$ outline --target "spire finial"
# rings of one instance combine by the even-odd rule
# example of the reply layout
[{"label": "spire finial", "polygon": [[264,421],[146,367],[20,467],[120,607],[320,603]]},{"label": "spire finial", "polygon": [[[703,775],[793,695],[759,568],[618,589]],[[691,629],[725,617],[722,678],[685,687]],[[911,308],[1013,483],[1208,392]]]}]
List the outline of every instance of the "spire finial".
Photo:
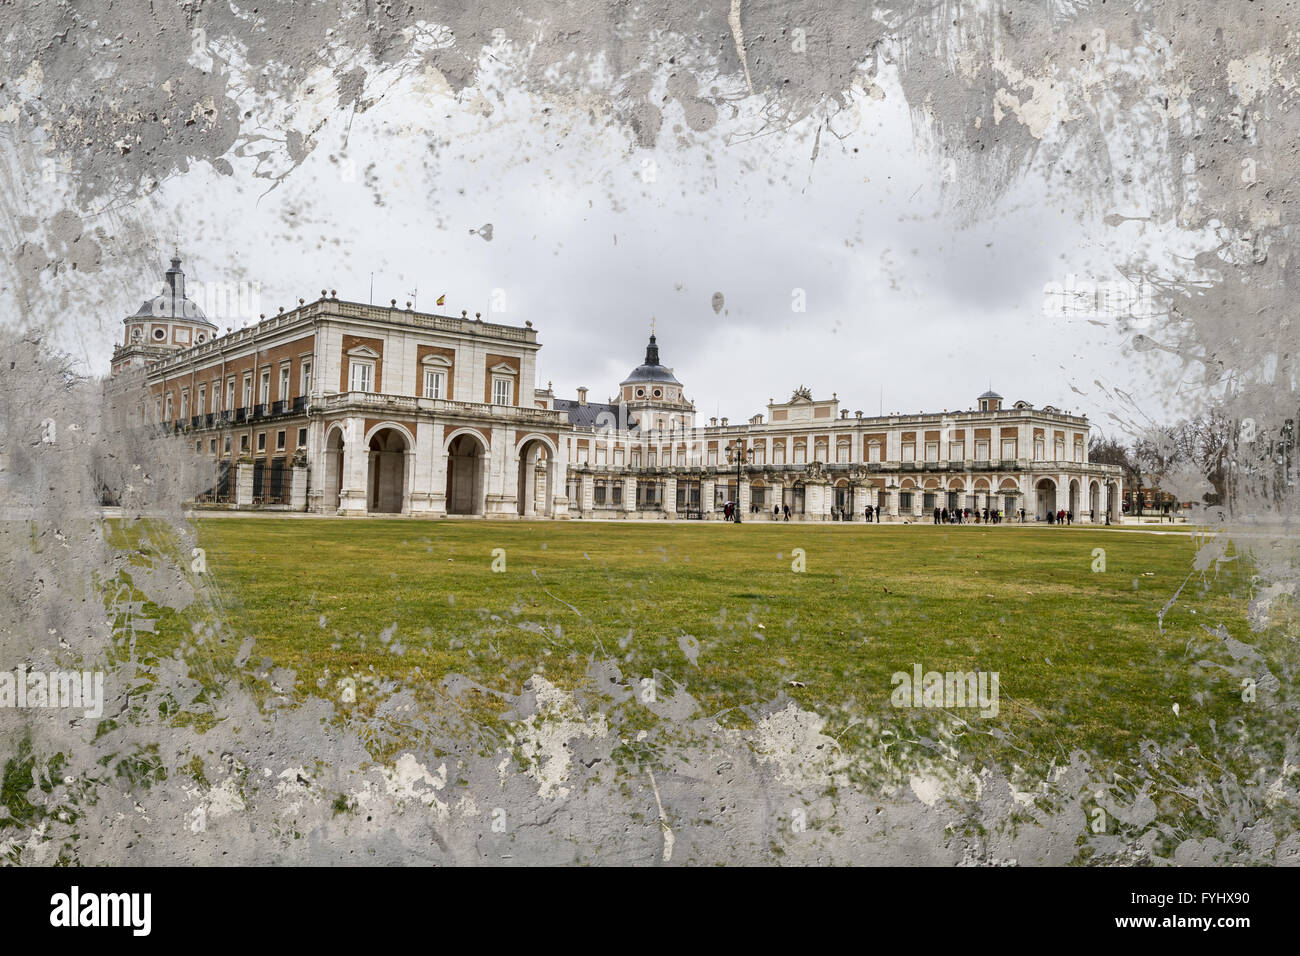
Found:
[{"label": "spire finial", "polygon": [[652,315],[650,326],[650,333],[652,337],[655,335],[655,319]]}]

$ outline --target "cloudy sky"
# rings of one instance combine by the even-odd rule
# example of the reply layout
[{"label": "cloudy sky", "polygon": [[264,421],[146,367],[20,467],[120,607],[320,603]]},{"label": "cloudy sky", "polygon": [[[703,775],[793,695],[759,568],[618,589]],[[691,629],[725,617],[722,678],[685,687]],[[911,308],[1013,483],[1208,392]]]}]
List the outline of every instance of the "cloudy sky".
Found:
[{"label": "cloudy sky", "polygon": [[[1139,245],[1171,253],[1174,240],[1136,224],[1108,228],[1049,187],[1052,169],[1031,166],[1013,190],[986,208],[958,213],[942,166],[915,143],[914,118],[885,70],[876,97],[863,93],[827,123],[813,118],[786,129],[740,105],[704,134],[693,130],[677,102],[667,102],[656,149],[642,149],[598,104],[541,102],[522,92],[470,92],[456,96],[417,70],[370,81],[376,104],[361,114],[300,102],[294,123],[314,127],[314,148],[296,165],[277,154],[229,156],[233,176],[201,163],[167,181],[146,201],[159,228],[159,272],[176,233],[191,281],[259,284],[260,311],[269,314],[328,288],[359,302],[376,301],[417,299],[420,310],[475,313],[509,324],[531,320],[543,341],[538,378],[566,397],[583,384],[602,400],[641,358],[653,319],[665,364],[673,366],[703,420],[716,414],[743,420],[802,384],[866,413],[968,408],[989,385],[1007,397],[1084,412],[1105,430],[1119,408],[1114,389],[1136,396],[1148,412],[1177,405],[1177,397],[1152,391],[1151,354],[1134,355],[1119,317],[1044,314],[1044,285],[1069,279],[1119,280],[1116,263]],[[141,294],[103,304],[114,320],[134,309],[156,276],[140,275]],[[84,352],[96,372],[105,370],[111,342],[95,340]],[[216,317],[221,327],[246,325],[255,315]]]}]

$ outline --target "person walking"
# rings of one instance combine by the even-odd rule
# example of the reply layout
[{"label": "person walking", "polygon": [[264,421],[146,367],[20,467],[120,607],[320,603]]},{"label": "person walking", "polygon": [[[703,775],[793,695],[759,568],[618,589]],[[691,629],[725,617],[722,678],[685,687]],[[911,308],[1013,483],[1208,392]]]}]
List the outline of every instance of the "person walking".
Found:
[{"label": "person walking", "polygon": [[788,522],[790,518],[790,508],[788,504],[784,504],[783,507],[783,521]]}]

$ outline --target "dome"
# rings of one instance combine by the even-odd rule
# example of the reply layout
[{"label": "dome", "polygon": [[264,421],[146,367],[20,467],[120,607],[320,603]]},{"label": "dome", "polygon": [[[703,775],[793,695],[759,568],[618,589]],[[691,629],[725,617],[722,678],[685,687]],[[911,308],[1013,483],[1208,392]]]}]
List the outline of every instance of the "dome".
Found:
[{"label": "dome", "polygon": [[1001,399],[1004,397],[990,389],[978,397],[981,399]]},{"label": "dome", "polygon": [[621,384],[630,384],[642,382],[653,382],[680,385],[670,369],[660,364],[655,335],[651,333],[647,347],[644,364],[633,369]]},{"label": "dome", "polygon": [[180,256],[174,256],[171,260],[171,269],[167,270],[165,286],[159,294],[144,300],[137,312],[127,318],[127,322],[143,318],[178,319],[199,323],[215,330],[216,326],[209,320],[197,302],[188,298],[185,293],[184,273],[180,270]]}]

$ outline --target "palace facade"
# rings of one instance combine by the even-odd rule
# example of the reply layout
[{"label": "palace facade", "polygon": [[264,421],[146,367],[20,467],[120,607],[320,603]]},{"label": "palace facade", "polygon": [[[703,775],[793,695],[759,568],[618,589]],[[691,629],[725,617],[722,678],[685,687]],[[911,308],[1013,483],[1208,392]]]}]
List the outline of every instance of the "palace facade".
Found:
[{"label": "palace facade", "polygon": [[161,291],[126,318],[107,387],[119,414],[192,442],[193,453],[211,464],[212,480],[198,504],[342,514],[472,515],[488,517],[719,518],[730,501],[745,520],[772,520],[788,506],[791,520],[863,520],[868,505],[885,521],[917,521],[937,508],[1026,511],[1031,520],[1058,509],[1072,510],[1076,520],[1120,520],[1120,469],[1088,462],[1088,419],[1020,401],[1004,409],[1002,396],[986,391],[968,411],[867,417],[802,388],[740,424],[716,418],[701,426],[683,385],[662,362],[653,332],[643,358],[605,403],[589,401],[586,387],[570,400],[535,386],[538,336],[530,321],[520,327],[414,311],[339,300],[333,292],[224,336],[185,291],[185,277],[176,256]]}]

